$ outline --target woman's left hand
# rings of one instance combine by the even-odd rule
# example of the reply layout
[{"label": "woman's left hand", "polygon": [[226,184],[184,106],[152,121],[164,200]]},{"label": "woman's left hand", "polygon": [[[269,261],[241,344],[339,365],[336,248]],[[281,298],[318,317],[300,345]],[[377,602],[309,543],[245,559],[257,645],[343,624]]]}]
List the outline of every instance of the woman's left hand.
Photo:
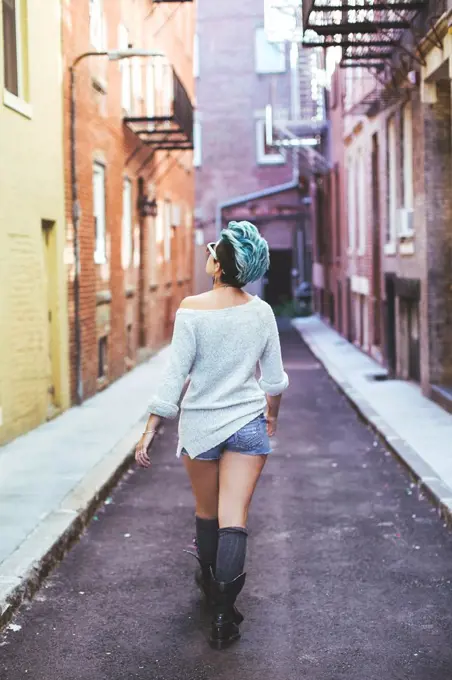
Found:
[{"label": "woman's left hand", "polygon": [[137,463],[143,467],[148,468],[150,467],[151,463],[148,453],[149,447],[153,440],[155,436],[155,432],[151,432],[147,433],[143,433],[136,447],[135,454],[135,459]]}]

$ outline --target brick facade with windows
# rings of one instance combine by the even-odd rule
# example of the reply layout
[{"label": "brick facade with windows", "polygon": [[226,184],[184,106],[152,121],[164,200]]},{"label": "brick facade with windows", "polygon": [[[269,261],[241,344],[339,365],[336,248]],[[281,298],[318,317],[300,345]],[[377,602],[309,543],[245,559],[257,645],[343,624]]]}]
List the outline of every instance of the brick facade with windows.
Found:
[{"label": "brick facade with windows", "polygon": [[[435,17],[430,4],[423,17],[426,33],[434,25],[434,32],[422,39],[420,45],[424,62],[422,66],[413,59],[410,72],[396,90],[381,89],[366,69],[336,69],[333,78],[329,112],[332,138],[331,178],[343,159],[340,218],[343,226],[338,232],[334,193],[328,195],[328,225],[322,227],[324,239],[336,246],[338,233],[342,238],[340,262],[323,258],[315,263],[316,309],[346,337],[386,365],[391,375],[419,383],[424,393],[452,411],[452,269],[450,264],[452,248],[452,96],[452,82],[449,66],[452,38],[448,30],[452,17],[452,3],[436,2]],[[342,324],[338,318],[338,301],[333,316],[324,302],[330,294],[337,295],[339,282],[349,290],[342,302]],[[364,227],[366,247],[359,249],[360,193],[364,187],[366,223]],[[363,154],[356,173],[356,152]],[[342,91],[339,107],[334,91]]]},{"label": "brick facade with windows", "polygon": [[[194,5],[188,1],[178,6],[146,0],[84,0],[79,3],[63,3],[63,46],[64,80],[67,231],[66,247],[69,287],[70,350],[72,374],[72,399],[77,400],[76,349],[74,327],[74,267],[70,156],[70,96],[69,67],[77,57],[85,52],[135,48],[163,52],[167,59],[157,63],[156,57],[137,57],[111,62],[106,56],[89,56],[76,67],[76,151],[81,219],[79,228],[80,242],[80,304],[83,399],[94,394],[170,339],[175,314],[181,299],[192,291],[192,241],[194,190],[192,151],[160,148],[146,145],[123,120],[130,116],[147,116],[171,105],[172,83],[166,75],[173,68],[193,102],[193,61]],[[157,217],[143,216],[138,206],[143,196],[157,200]],[[143,121],[143,125],[152,133],[153,124]]]}]

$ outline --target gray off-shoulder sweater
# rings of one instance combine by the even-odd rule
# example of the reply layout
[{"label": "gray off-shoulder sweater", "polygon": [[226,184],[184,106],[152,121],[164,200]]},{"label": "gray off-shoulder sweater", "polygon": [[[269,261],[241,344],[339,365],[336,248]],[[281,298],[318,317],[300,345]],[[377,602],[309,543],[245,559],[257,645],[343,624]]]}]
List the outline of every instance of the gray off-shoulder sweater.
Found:
[{"label": "gray off-shoulder sweater", "polygon": [[[277,324],[271,307],[256,296],[249,302],[243,305],[216,310],[198,310],[183,308],[177,311],[168,367],[157,393],[150,401],[148,412],[166,418],[175,418],[179,412],[179,402],[187,377],[190,376],[189,386],[182,401],[179,425],[178,456],[183,447],[192,458],[224,442],[237,431],[264,411],[266,404],[265,394],[279,395],[288,387],[289,379],[283,368]],[[257,379],[257,367],[259,363],[261,377]]]}]

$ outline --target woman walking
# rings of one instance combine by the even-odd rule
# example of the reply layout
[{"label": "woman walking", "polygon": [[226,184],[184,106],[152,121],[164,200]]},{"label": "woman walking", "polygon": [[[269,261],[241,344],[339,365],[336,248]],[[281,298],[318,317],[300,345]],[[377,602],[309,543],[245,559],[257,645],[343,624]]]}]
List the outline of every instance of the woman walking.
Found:
[{"label": "woman walking", "polygon": [[[224,648],[240,637],[239,626],[243,619],[234,604],[245,583],[244,569],[247,541],[247,516],[254,490],[271,449],[269,438],[275,434],[282,392],[288,387],[288,378],[283,368],[278,331],[273,311],[268,304],[242,290],[245,285],[261,278],[269,268],[268,244],[250,222],[231,222],[218,241],[207,246],[208,259],[205,271],[213,278],[213,289],[206,293],[184,299],[176,315],[169,366],[157,395],[150,402],[148,423],[136,450],[136,461],[146,468],[151,464],[147,453],[161,418],[174,418],[178,415],[180,398],[188,376],[190,381],[180,409],[178,456],[182,455],[195,498],[197,557],[201,567],[197,580],[213,609],[210,643],[214,648]],[[257,363],[260,367],[260,379],[256,377]]]}]

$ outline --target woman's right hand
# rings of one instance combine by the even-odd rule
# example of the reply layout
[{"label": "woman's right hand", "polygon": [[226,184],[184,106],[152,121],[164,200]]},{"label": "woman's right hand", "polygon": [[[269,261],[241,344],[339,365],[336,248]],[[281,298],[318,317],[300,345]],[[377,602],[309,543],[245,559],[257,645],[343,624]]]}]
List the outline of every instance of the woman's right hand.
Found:
[{"label": "woman's right hand", "polygon": [[145,432],[140,439],[136,447],[135,454],[135,459],[138,464],[143,467],[148,468],[150,467],[151,463],[150,459],[148,455],[148,450],[151,443],[155,435],[155,432]]},{"label": "woman's right hand", "polygon": [[277,417],[268,415],[267,413],[266,418],[267,428],[267,432],[269,437],[273,437],[275,435],[277,428]]}]

